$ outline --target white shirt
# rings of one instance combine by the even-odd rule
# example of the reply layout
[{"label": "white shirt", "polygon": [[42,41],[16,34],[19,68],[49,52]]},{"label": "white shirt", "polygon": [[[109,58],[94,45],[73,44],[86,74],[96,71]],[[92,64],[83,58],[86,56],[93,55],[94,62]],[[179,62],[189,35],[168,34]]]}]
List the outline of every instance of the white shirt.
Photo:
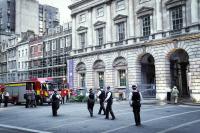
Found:
[{"label": "white shirt", "polygon": [[100,91],[102,90],[98,91],[97,96],[99,97],[102,92]]},{"label": "white shirt", "polygon": [[[138,92],[137,90],[133,90],[133,91],[129,93],[129,104],[132,105],[132,93],[134,92]],[[141,92],[139,92],[140,95],[140,101],[144,100],[143,99]]]},{"label": "white shirt", "polygon": [[107,97],[106,96],[105,102],[110,98],[111,94],[111,92],[108,92]]}]

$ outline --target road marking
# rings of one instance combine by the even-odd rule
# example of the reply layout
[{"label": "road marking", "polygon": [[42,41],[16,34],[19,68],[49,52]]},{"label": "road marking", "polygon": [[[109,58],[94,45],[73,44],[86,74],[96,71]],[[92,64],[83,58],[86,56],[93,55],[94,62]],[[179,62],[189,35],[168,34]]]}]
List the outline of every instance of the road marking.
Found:
[{"label": "road marking", "polygon": [[199,123],[200,121],[200,119],[196,120],[189,122],[181,124],[177,126],[166,129],[158,132],[156,133],[166,133],[171,131],[182,127],[191,125],[197,123]]},{"label": "road marking", "polygon": [[19,130],[24,131],[36,133],[51,133],[49,132],[43,131],[31,129],[19,127],[13,126],[8,125],[0,124],[0,127],[2,127],[6,128]]},{"label": "road marking", "polygon": [[[102,117],[96,117],[98,118],[88,119],[90,120],[85,120],[77,122],[68,123],[64,124],[49,128],[45,129],[46,130],[50,130],[58,128],[65,126],[67,126],[75,124],[79,124],[83,123],[97,119],[102,119]],[[158,108],[150,109],[146,109],[142,111],[150,111],[162,109],[171,108],[174,106],[167,106],[169,107]],[[128,112],[116,114],[116,116],[122,115],[130,113],[134,113],[132,111],[130,112]]]},{"label": "road marking", "polygon": [[[157,118],[144,121],[141,122],[143,123],[147,123],[152,121],[159,120],[172,117],[177,116],[178,116],[191,113],[200,112],[200,110],[194,110],[196,111],[191,111],[180,113],[175,114],[161,117]],[[135,124],[129,124],[131,125],[122,126],[118,128],[113,129],[102,132],[100,133],[108,133],[123,129],[127,128],[134,125]]]}]

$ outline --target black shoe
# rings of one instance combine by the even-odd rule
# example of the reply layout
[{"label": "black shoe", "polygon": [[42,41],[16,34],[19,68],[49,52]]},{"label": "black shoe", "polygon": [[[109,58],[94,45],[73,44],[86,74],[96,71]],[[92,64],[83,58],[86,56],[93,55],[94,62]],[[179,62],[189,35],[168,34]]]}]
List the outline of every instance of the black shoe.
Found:
[{"label": "black shoe", "polygon": [[106,117],[105,119],[110,119]]},{"label": "black shoe", "polygon": [[115,118],[110,119],[113,120],[115,120]]},{"label": "black shoe", "polygon": [[98,115],[101,115],[101,113],[98,113]]}]

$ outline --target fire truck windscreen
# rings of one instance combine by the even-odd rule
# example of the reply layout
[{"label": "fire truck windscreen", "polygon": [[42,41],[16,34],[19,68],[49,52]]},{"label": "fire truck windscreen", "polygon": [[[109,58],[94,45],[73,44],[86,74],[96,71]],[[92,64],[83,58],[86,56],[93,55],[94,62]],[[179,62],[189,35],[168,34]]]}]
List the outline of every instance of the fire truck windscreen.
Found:
[{"label": "fire truck windscreen", "polygon": [[42,90],[53,91],[58,89],[58,85],[57,84],[49,83],[42,83]]}]

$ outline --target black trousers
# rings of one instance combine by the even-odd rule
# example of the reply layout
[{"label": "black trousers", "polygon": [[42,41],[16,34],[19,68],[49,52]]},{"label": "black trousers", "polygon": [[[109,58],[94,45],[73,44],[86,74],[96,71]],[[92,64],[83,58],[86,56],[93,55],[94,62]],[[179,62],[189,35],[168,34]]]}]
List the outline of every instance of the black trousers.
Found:
[{"label": "black trousers", "polygon": [[88,110],[90,114],[91,117],[93,117],[93,112],[94,102],[89,102],[88,100],[87,104]]},{"label": "black trousers", "polygon": [[57,101],[53,101],[52,104],[52,112],[53,116],[57,116],[57,111],[59,108],[59,100],[55,100]]},{"label": "black trousers", "polygon": [[106,113],[106,111],[104,105],[104,100],[100,100],[100,108],[98,114],[101,114],[102,109],[105,115]]},{"label": "black trousers", "polygon": [[140,112],[140,108],[135,108],[137,109],[133,109],[133,110],[135,121],[136,126],[141,125]]},{"label": "black trousers", "polygon": [[109,112],[111,115],[113,120],[114,118],[115,120],[115,116],[112,110],[112,102],[108,102],[106,108],[106,119],[109,119]]},{"label": "black trousers", "polygon": [[8,97],[6,95],[4,98],[4,107],[7,107],[8,103]]}]

